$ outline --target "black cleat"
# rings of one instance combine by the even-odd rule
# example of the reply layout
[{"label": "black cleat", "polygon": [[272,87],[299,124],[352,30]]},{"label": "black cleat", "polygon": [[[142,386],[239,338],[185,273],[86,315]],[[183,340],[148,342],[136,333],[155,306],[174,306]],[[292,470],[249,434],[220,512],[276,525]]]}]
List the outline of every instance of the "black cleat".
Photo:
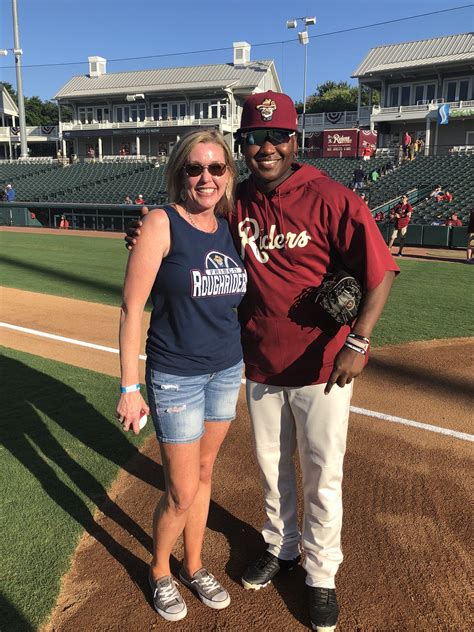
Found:
[{"label": "black cleat", "polygon": [[298,564],[300,560],[300,555],[291,560],[283,560],[266,551],[263,555],[251,564],[246,570],[242,578],[242,583],[245,589],[252,590],[258,590],[268,585],[275,576],[281,571],[289,571],[294,569]]},{"label": "black cleat", "polygon": [[337,602],[335,589],[316,587],[308,587],[309,593],[309,602],[310,616],[312,629],[318,632],[326,632],[335,631],[339,612],[339,608]]}]

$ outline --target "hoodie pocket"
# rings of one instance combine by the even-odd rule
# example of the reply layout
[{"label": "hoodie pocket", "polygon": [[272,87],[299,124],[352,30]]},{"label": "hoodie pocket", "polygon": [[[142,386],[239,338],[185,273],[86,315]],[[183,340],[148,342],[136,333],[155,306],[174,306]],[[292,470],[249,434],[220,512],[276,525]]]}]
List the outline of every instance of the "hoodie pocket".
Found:
[{"label": "hoodie pocket", "polygon": [[284,358],[283,345],[290,344],[290,341],[285,341],[280,339],[280,324],[285,322],[284,319],[279,319],[263,317],[254,317],[247,322],[242,331],[242,341],[244,356],[244,361],[246,365],[257,368],[262,374],[269,375],[280,373],[284,367]]}]

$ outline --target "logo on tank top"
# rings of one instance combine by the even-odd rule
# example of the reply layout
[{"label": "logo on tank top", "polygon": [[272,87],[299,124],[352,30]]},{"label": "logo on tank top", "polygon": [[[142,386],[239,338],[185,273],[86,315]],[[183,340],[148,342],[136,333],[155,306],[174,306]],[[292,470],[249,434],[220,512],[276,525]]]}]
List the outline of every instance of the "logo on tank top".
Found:
[{"label": "logo on tank top", "polygon": [[192,294],[194,298],[223,296],[227,295],[242,294],[246,292],[247,275],[245,270],[240,263],[235,262],[232,258],[225,254],[215,251],[210,251],[205,258],[205,270],[191,270]]}]

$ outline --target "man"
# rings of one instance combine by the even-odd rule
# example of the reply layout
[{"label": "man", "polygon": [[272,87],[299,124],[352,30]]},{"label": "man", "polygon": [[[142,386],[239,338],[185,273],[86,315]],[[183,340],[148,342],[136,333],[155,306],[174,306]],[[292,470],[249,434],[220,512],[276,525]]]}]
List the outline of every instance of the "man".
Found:
[{"label": "man", "polygon": [[458,217],[457,213],[453,212],[452,214],[451,212],[450,218],[446,220],[445,224],[446,226],[457,227],[461,227],[463,226],[462,222]]},{"label": "man", "polygon": [[407,195],[403,195],[399,203],[390,211],[389,216],[392,221],[394,221],[394,226],[388,246],[390,251],[399,233],[400,233],[399,240],[399,251],[397,256],[401,257],[407,231],[408,227],[413,211],[413,207],[409,204]]},{"label": "man", "polygon": [[353,185],[354,190],[356,190],[363,187],[364,185],[364,181],[365,175],[361,165],[360,165],[354,170],[353,179]]},{"label": "man", "polygon": [[[247,394],[256,454],[263,481],[267,519],[263,529],[267,550],[247,568],[241,580],[245,588],[258,590],[268,585],[278,572],[294,568],[300,560],[300,542],[304,548],[311,623],[314,630],[335,630],[339,611],[335,591],[335,576],[342,559],[340,544],[342,513],[341,485],[352,381],[365,367],[368,341],[385,303],[397,268],[389,254],[367,206],[357,195],[311,166],[294,163],[297,146],[297,115],[292,100],[286,95],[269,91],[249,96],[244,105],[238,137],[251,176],[237,187],[236,212],[228,219],[248,272],[248,289],[240,313],[247,382]],[[309,290],[320,285],[325,274],[339,265],[348,268],[359,277],[364,289],[364,297],[356,324],[349,339],[350,327],[342,326],[333,334],[325,334],[313,319],[314,303],[305,299]],[[296,484],[292,457],[297,446],[300,454],[305,504],[302,538],[297,525]],[[130,231],[128,243],[133,243],[136,232]]]},{"label": "man", "polygon": [[6,189],[6,201],[11,202],[13,202],[15,199],[15,191],[11,184],[7,184]]}]

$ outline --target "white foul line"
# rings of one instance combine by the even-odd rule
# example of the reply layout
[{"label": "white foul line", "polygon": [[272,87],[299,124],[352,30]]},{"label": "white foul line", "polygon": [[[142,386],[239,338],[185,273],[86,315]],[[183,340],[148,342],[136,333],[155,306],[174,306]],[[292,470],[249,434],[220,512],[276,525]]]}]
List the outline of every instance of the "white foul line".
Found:
[{"label": "white foul line", "polygon": [[[387,421],[449,436],[466,441],[474,442],[474,435],[460,432],[445,428],[419,422],[399,417],[352,406],[349,409],[354,413],[376,418]],[[17,331],[55,340],[111,353],[118,354],[119,350],[114,348],[108,347],[57,335],[15,325],[3,322],[0,322],[0,327],[11,329]],[[140,355],[138,359],[145,360],[146,355]],[[241,379],[242,383],[245,383],[245,379]]]},{"label": "white foul line", "polygon": [[445,428],[419,422],[399,417],[372,411],[362,408],[351,406],[350,411],[357,414],[361,414],[370,417],[374,417],[383,420],[408,426],[450,436],[467,441],[474,441],[474,435],[460,432]]},{"label": "white foul line", "polygon": [[[2,322],[0,322],[0,326],[24,333],[28,333],[34,335],[67,343],[116,354],[119,354],[119,350],[114,348],[98,345],[94,343],[86,342],[74,339],[40,331],[11,324]],[[146,355],[139,355],[139,359],[144,360],[146,359]]]}]

